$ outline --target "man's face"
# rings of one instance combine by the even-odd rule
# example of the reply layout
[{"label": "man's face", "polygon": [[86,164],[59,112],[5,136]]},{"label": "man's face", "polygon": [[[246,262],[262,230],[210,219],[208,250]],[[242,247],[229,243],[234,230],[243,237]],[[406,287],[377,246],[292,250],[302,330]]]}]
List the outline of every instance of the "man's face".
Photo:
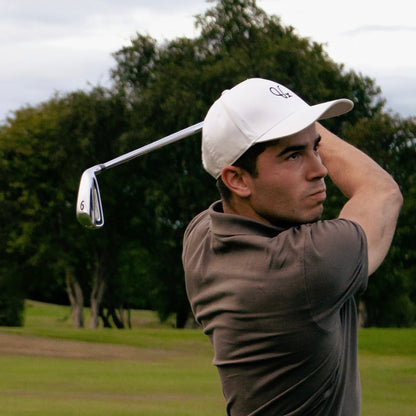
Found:
[{"label": "man's face", "polygon": [[318,150],[320,138],[314,124],[300,133],[278,140],[266,148],[264,152],[259,155],[257,161],[257,173],[255,177],[248,175],[247,181],[250,192],[247,201],[250,205],[254,217],[263,222],[276,225],[291,225],[312,222],[317,220],[321,217],[326,196],[324,177],[329,173],[321,161]]}]

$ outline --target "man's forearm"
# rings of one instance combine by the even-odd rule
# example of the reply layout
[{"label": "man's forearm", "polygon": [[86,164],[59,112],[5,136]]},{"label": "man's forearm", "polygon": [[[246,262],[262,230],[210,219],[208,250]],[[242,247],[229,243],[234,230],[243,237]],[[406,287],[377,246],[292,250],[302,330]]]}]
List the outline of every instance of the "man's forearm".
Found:
[{"label": "man's forearm", "polygon": [[394,191],[398,190],[397,184],[390,175],[368,156],[358,149],[341,139],[318,123],[317,124],[317,131],[321,135],[322,139],[320,143],[320,153],[323,163],[327,168],[331,179],[347,198],[351,198],[361,192],[369,193],[374,193],[381,197],[380,192],[393,190]]},{"label": "man's forearm", "polygon": [[322,138],[320,144],[320,154],[323,164],[328,168],[328,173],[334,183],[349,200],[341,210],[339,217],[349,219],[358,223],[364,229],[368,243],[369,274],[373,273],[382,262],[389,249],[394,233],[397,220],[403,200],[398,186],[392,177],[374,161],[358,149],[339,138],[317,123],[316,128]]}]

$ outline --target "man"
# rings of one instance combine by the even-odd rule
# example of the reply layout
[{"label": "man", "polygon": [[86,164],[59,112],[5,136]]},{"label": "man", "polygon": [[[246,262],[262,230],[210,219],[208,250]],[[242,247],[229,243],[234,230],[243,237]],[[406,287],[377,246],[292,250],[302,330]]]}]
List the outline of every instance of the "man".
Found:
[{"label": "man", "polygon": [[[382,262],[390,246],[402,201],[398,186],[388,174],[371,159],[321,126],[317,121],[345,113],[352,108],[352,102],[345,99],[310,106],[285,86],[263,79],[249,79],[226,92],[212,105],[204,121],[202,144],[202,156],[205,169],[216,179],[222,198],[190,223],[184,237],[183,260],[188,297],[195,317],[211,340],[227,406],[227,414],[232,416],[323,415],[355,416],[360,414],[360,384],[357,363],[357,320],[354,296],[366,288],[368,278]],[[328,174],[348,200],[336,220],[320,221],[326,194],[324,177]]]}]

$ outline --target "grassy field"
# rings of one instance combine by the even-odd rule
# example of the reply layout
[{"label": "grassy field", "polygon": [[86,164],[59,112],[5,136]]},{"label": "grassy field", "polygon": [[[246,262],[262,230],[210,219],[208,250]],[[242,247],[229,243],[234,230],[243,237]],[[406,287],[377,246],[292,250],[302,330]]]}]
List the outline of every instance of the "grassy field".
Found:
[{"label": "grassy field", "polygon": [[[146,311],[135,311],[132,318],[134,329],[122,331],[105,329],[91,330],[74,330],[71,325],[69,308],[35,302],[28,302],[25,328],[0,328],[0,416],[131,416],[206,416],[225,415],[224,404],[216,371],[211,364],[212,352],[208,339],[198,330],[174,330],[170,322],[160,325],[154,313]],[[363,387],[363,416],[414,416],[416,412],[416,329],[366,329],[360,331],[360,368]]]}]

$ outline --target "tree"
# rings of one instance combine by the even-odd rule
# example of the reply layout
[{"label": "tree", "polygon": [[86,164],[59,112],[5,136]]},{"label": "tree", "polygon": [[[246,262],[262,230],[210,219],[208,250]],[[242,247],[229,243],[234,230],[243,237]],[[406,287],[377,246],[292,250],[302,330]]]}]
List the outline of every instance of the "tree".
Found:
[{"label": "tree", "polygon": [[[86,233],[76,221],[74,215],[76,194],[81,173],[87,166],[106,159],[114,153],[114,139],[124,131],[124,104],[122,98],[97,87],[91,93],[75,92],[62,97],[58,96],[36,107],[28,107],[16,112],[14,118],[10,118],[0,133],[0,149],[2,156],[2,165],[5,175],[1,194],[6,208],[2,213],[9,221],[2,224],[3,243],[8,256],[2,260],[2,276],[10,280],[19,276],[25,295],[31,294],[42,300],[56,299],[58,291],[62,294],[62,288],[66,287],[74,314],[74,326],[83,327],[83,291],[91,285],[95,294],[100,290],[95,290],[107,276],[102,276],[103,264],[113,257],[107,254],[117,250],[111,244],[111,238],[97,239]],[[111,268],[105,268],[111,275]],[[93,275],[97,280],[91,282]],[[93,298],[92,302],[101,300]]]}]

